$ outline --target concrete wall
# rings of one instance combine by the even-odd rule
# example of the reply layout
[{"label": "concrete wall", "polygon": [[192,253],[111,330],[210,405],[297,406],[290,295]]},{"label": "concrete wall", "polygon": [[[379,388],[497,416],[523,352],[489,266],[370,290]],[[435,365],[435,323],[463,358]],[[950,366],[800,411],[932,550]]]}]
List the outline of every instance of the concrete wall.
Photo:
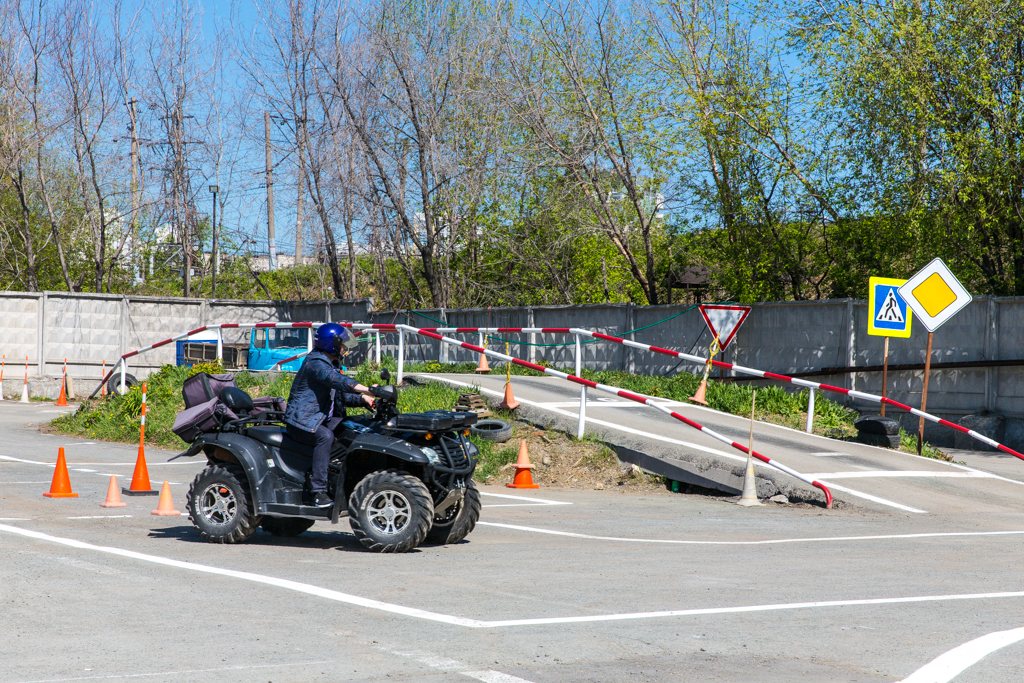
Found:
[{"label": "concrete wall", "polygon": [[[369,309],[369,301],[295,303],[290,302],[217,300],[213,301],[164,297],[130,297],[103,294],[31,293],[0,292],[0,352],[4,357],[5,397],[20,392],[27,355],[30,379],[59,376],[67,358],[69,375],[80,382],[75,385],[79,393],[91,390],[100,377],[103,361],[108,369],[122,354],[204,325],[225,322],[364,320]],[[176,346],[170,344],[129,359],[129,371],[138,377],[145,377],[154,369],[175,361]],[[225,330],[225,343],[247,343],[249,330]],[[214,339],[213,332],[198,335]]]},{"label": "concrete wall", "polygon": [[[205,324],[235,322],[323,320],[401,323],[419,327],[579,327],[704,356],[712,339],[696,307],[681,305],[642,307],[626,304],[449,310],[372,311],[369,301],[254,302],[84,294],[0,292],[0,353],[6,356],[5,377],[10,397],[13,380],[21,381],[27,354],[32,377],[57,376],[66,356],[72,378],[98,379],[102,359],[110,364],[124,353]],[[882,364],[883,338],[867,335],[867,304],[859,300],[822,301],[757,304],[722,359],[747,366],[789,375],[829,368]],[[932,363],[1024,359],[1024,297],[979,297],[934,334]],[[971,414],[992,413],[1024,423],[1024,366],[932,371],[927,409],[954,421]],[[646,375],[701,371],[701,366],[608,343],[584,344],[583,363],[587,369],[618,369]],[[574,365],[573,338],[560,335],[500,335],[487,340],[490,347],[503,352],[507,340],[512,355],[571,371]],[[475,354],[415,335],[406,337],[406,359],[412,361],[476,362]],[[894,365],[924,362],[927,332],[916,322],[911,339],[890,339],[889,362]],[[890,372],[888,396],[917,407],[921,405],[922,371]],[[815,381],[881,394],[881,372],[813,376]],[[131,359],[131,373],[141,376],[174,359],[174,344]],[[1024,441],[1024,428],[1007,422],[998,426],[1008,437]],[[397,335],[382,336],[382,352],[389,356],[397,353]],[[245,342],[247,333],[239,330],[224,341]],[[353,365],[363,359],[363,351],[351,358]],[[478,344],[476,334],[460,337]],[[858,409],[871,410],[871,405],[857,404]]]}]

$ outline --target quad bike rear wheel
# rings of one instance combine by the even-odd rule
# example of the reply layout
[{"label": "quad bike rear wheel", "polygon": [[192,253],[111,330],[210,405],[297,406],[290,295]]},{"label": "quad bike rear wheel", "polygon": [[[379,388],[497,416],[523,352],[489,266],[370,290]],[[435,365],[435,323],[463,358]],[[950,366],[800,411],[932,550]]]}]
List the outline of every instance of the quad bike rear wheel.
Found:
[{"label": "quad bike rear wheel", "polygon": [[355,488],[348,501],[349,519],[353,532],[363,546],[371,550],[386,553],[408,552],[421,544],[430,529],[433,518],[433,502],[428,490],[421,480],[412,475],[396,470],[387,470],[372,473],[363,478]]},{"label": "quad bike rear wheel", "polygon": [[480,493],[474,481],[467,482],[462,500],[434,518],[433,525],[426,537],[426,542],[434,544],[444,545],[457,543],[464,539],[474,528],[479,518],[481,509]]},{"label": "quad bike rear wheel", "polygon": [[187,506],[190,520],[195,525],[203,539],[215,543],[237,543],[245,540],[254,533],[261,520],[252,511],[249,488],[244,473],[238,465],[211,464],[197,475],[189,488]]}]

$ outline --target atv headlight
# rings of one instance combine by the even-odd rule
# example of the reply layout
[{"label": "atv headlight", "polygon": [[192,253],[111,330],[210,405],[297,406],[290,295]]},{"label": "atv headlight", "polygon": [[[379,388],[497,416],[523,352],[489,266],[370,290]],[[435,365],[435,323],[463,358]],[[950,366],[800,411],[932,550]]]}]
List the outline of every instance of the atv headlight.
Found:
[{"label": "atv headlight", "polygon": [[437,451],[432,448],[428,447],[422,447],[421,450],[427,458],[431,464],[436,464],[440,462],[440,457]]}]

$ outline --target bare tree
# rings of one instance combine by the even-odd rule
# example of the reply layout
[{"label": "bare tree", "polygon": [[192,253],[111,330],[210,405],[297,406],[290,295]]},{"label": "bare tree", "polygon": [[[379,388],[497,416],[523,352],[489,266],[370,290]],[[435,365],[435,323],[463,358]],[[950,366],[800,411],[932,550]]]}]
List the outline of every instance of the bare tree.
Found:
[{"label": "bare tree", "polygon": [[672,154],[658,136],[663,115],[659,93],[643,78],[643,52],[629,16],[621,14],[614,2],[584,4],[567,0],[543,5],[533,17],[535,29],[507,35],[503,50],[511,75],[503,90],[504,100],[512,107],[536,148],[535,153],[572,180],[571,190],[585,203],[595,228],[615,245],[650,304],[659,304],[656,252],[661,206],[660,192],[670,172]]}]

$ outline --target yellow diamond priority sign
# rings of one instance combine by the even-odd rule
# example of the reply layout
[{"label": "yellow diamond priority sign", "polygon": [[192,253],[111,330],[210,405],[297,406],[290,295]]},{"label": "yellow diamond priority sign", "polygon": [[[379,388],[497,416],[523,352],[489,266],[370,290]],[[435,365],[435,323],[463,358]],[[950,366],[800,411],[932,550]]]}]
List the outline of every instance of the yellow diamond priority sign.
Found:
[{"label": "yellow diamond priority sign", "polygon": [[933,332],[968,304],[973,299],[941,259],[936,258],[917,273],[898,289],[899,295],[905,300],[928,331]]}]

